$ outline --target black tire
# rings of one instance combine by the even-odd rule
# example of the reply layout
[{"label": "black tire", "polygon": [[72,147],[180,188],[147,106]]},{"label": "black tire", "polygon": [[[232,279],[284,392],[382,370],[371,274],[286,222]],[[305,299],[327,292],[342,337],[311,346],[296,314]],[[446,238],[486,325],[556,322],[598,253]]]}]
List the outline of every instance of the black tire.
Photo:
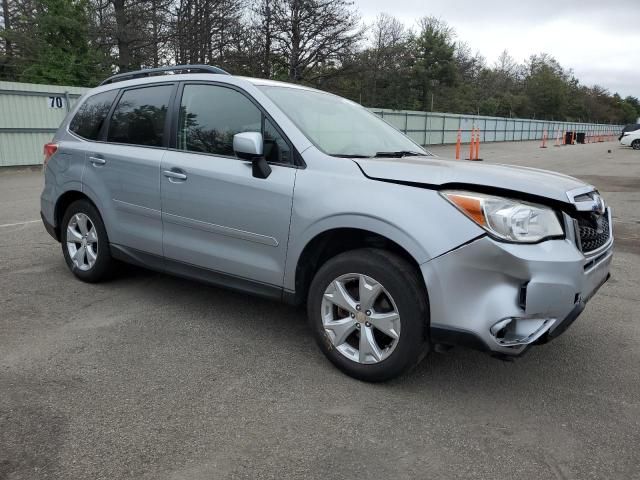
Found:
[{"label": "black tire", "polygon": [[[414,367],[429,351],[428,333],[429,317],[428,297],[417,269],[400,256],[386,250],[367,248],[345,252],[327,261],[316,274],[309,289],[307,305],[308,317],[313,334],[321,350],[335,366],[348,375],[367,382],[381,382],[397,377]],[[324,329],[322,319],[322,302],[325,291],[331,282],[341,276],[350,273],[364,274],[378,281],[393,299],[400,317],[401,324],[400,333],[395,347],[387,357],[377,363],[365,364],[348,358],[333,346],[331,339]]]},{"label": "black tire", "polygon": [[[92,203],[86,200],[77,200],[70,204],[64,214],[60,227],[60,233],[63,256],[68,267],[77,278],[85,282],[94,283],[102,281],[111,277],[113,273],[115,265],[115,260],[111,257],[108,236],[102,219],[98,211]],[[85,214],[93,225],[97,233],[98,244],[97,251],[97,257],[94,264],[87,270],[82,270],[75,265],[68,250],[67,243],[67,229],[72,218],[79,213]]]},{"label": "black tire", "polygon": [[640,139],[635,139],[631,144],[632,148],[635,150],[640,150]]}]

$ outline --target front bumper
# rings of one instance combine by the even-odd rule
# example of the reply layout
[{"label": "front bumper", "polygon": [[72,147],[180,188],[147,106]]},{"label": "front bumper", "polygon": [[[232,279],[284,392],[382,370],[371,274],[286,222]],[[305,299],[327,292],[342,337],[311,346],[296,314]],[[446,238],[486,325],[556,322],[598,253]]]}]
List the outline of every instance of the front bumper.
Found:
[{"label": "front bumper", "polygon": [[548,341],[558,336],[580,315],[586,303],[609,277],[609,269],[613,252],[613,240],[595,256],[585,256],[578,249],[573,239],[551,240],[532,245],[502,243],[485,236],[423,264],[421,268],[429,294],[431,314],[431,339],[433,343],[467,346],[501,356],[519,356],[531,345]]}]

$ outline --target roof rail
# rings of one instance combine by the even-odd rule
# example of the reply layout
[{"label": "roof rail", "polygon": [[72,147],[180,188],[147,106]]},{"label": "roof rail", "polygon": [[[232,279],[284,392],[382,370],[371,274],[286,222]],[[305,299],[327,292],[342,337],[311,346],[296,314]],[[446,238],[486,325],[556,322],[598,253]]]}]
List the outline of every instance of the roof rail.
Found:
[{"label": "roof rail", "polygon": [[165,74],[169,72],[194,73],[205,73],[230,75],[228,72],[218,67],[206,65],[179,65],[175,66],[171,66],[145,69],[117,74],[110,77],[101,82],[99,86],[110,84],[122,81],[151,76]]}]

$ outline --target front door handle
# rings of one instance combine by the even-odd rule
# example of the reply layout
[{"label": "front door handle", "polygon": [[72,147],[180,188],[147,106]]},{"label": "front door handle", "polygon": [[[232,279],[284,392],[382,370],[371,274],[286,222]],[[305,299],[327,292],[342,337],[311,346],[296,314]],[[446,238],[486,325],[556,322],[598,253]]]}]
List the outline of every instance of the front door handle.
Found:
[{"label": "front door handle", "polygon": [[106,160],[102,158],[91,156],[90,155],[89,160],[94,166],[102,165],[106,164]]},{"label": "front door handle", "polygon": [[172,170],[166,170],[164,171],[163,172],[164,176],[170,179],[171,182],[172,178],[174,180],[186,180],[188,176],[180,171]]}]

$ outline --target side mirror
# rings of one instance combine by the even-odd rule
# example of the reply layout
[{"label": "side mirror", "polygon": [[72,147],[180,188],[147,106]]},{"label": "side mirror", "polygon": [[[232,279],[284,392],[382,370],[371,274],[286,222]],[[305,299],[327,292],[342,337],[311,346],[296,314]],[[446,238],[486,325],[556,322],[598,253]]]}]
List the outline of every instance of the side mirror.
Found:
[{"label": "side mirror", "polygon": [[270,175],[272,170],[265,158],[263,154],[263,138],[261,133],[255,132],[244,132],[233,135],[233,149],[238,158],[252,161],[252,173],[254,177],[266,179]]}]

